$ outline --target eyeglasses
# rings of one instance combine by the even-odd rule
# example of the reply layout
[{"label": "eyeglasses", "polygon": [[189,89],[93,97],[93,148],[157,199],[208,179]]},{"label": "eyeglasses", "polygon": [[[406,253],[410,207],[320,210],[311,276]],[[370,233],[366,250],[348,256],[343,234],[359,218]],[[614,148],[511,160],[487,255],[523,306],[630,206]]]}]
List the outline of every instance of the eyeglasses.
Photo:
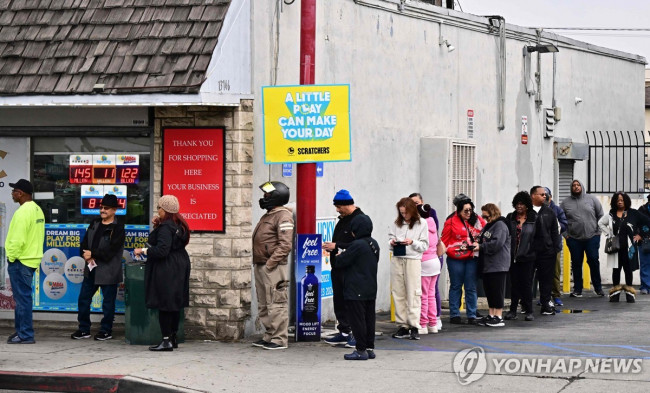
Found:
[{"label": "eyeglasses", "polygon": [[102,206],[101,205],[100,210],[109,210],[113,207],[103,206]]},{"label": "eyeglasses", "polygon": [[544,197],[548,194],[544,193],[539,193],[536,195],[544,196]]},{"label": "eyeglasses", "polygon": [[480,216],[485,220],[488,220],[489,218],[489,216],[485,215]]},{"label": "eyeglasses", "polygon": [[461,211],[464,213],[470,213],[474,210],[470,209],[465,209]]}]

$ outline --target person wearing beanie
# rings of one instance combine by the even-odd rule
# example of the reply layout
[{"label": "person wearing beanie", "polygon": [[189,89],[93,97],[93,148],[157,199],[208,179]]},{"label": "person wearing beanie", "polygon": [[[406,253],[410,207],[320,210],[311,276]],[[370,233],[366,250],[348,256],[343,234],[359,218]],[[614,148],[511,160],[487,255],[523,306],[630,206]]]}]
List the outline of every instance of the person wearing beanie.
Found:
[{"label": "person wearing beanie", "polygon": [[148,348],[152,351],[171,351],[179,347],[177,338],[181,314],[184,308],[189,306],[189,280],[191,267],[189,255],[186,250],[190,237],[190,230],[188,224],[179,212],[180,208],[178,199],[172,195],[164,195],[158,200],[157,209],[157,216],[153,221],[154,228],[150,235],[146,248],[138,248],[133,251],[136,256],[147,255],[147,262],[145,268],[145,300],[147,308],[158,309],[162,341],[158,344]]},{"label": "person wearing beanie", "polygon": [[10,183],[12,200],[20,205],[14,214],[10,222],[5,242],[5,248],[7,264],[7,270],[15,303],[14,313],[16,331],[7,338],[7,344],[35,344],[32,313],[33,302],[32,295],[32,285],[34,272],[40,265],[43,254],[43,248],[45,233],[45,221],[42,209],[32,200],[33,186],[27,179],[21,179],[15,183]]},{"label": "person wearing beanie", "polygon": [[354,217],[364,214],[361,209],[355,206],[353,197],[348,190],[342,189],[335,194],[333,200],[333,204],[339,216],[333,234],[331,242],[324,242],[322,246],[323,250],[329,253],[330,259],[334,309],[336,319],[338,323],[337,328],[338,332],[333,336],[325,339],[325,342],[334,346],[344,346],[349,348],[353,348],[357,345],[353,336],[349,319],[347,315],[347,308],[344,293],[344,269],[339,269],[336,265],[336,257],[340,250],[345,250],[354,240],[351,230],[351,222]]},{"label": "person wearing beanie", "polygon": [[103,341],[112,339],[112,332],[118,284],[123,281],[122,272],[122,259],[125,236],[124,224],[115,217],[118,206],[117,196],[110,194],[105,194],[100,204],[100,216],[91,222],[85,234],[80,247],[81,255],[86,262],[84,269],[84,277],[78,297],[78,330],[71,334],[71,339],[86,339],[91,337],[90,332],[91,325],[90,314],[92,298],[100,287],[103,297],[102,306],[103,315],[100,331],[94,336],[95,340]]}]

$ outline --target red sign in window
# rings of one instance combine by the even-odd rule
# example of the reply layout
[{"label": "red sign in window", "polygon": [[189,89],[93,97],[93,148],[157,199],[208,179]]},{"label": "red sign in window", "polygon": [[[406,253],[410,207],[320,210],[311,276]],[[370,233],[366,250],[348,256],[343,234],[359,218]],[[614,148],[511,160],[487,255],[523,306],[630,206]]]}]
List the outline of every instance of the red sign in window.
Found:
[{"label": "red sign in window", "polygon": [[165,128],[163,132],[163,148],[162,195],[174,195],[179,199],[181,215],[186,219],[192,231],[210,231],[225,232],[224,200],[225,192],[224,185],[225,163],[225,128]]}]

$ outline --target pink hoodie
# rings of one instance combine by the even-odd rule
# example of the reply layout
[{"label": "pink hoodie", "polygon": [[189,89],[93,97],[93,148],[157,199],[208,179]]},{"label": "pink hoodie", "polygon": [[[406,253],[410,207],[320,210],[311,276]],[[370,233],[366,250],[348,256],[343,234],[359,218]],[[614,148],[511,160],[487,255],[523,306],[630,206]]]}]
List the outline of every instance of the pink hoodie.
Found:
[{"label": "pink hoodie", "polygon": [[422,261],[430,260],[434,258],[438,258],[437,254],[437,250],[438,236],[437,230],[434,219],[430,217],[426,219],[428,226],[429,248],[423,253],[422,257]]}]

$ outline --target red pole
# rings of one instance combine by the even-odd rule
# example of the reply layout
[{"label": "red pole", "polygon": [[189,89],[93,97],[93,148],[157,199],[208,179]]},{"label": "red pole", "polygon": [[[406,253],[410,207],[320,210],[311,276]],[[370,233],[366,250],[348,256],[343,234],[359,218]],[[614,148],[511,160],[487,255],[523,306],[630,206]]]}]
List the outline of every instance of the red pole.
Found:
[{"label": "red pole", "polygon": [[[297,164],[297,233],[315,233],[316,229],[316,163]],[[315,62],[316,6],[316,0],[301,0],[301,26],[300,59],[300,85],[309,85],[314,84]]]}]

